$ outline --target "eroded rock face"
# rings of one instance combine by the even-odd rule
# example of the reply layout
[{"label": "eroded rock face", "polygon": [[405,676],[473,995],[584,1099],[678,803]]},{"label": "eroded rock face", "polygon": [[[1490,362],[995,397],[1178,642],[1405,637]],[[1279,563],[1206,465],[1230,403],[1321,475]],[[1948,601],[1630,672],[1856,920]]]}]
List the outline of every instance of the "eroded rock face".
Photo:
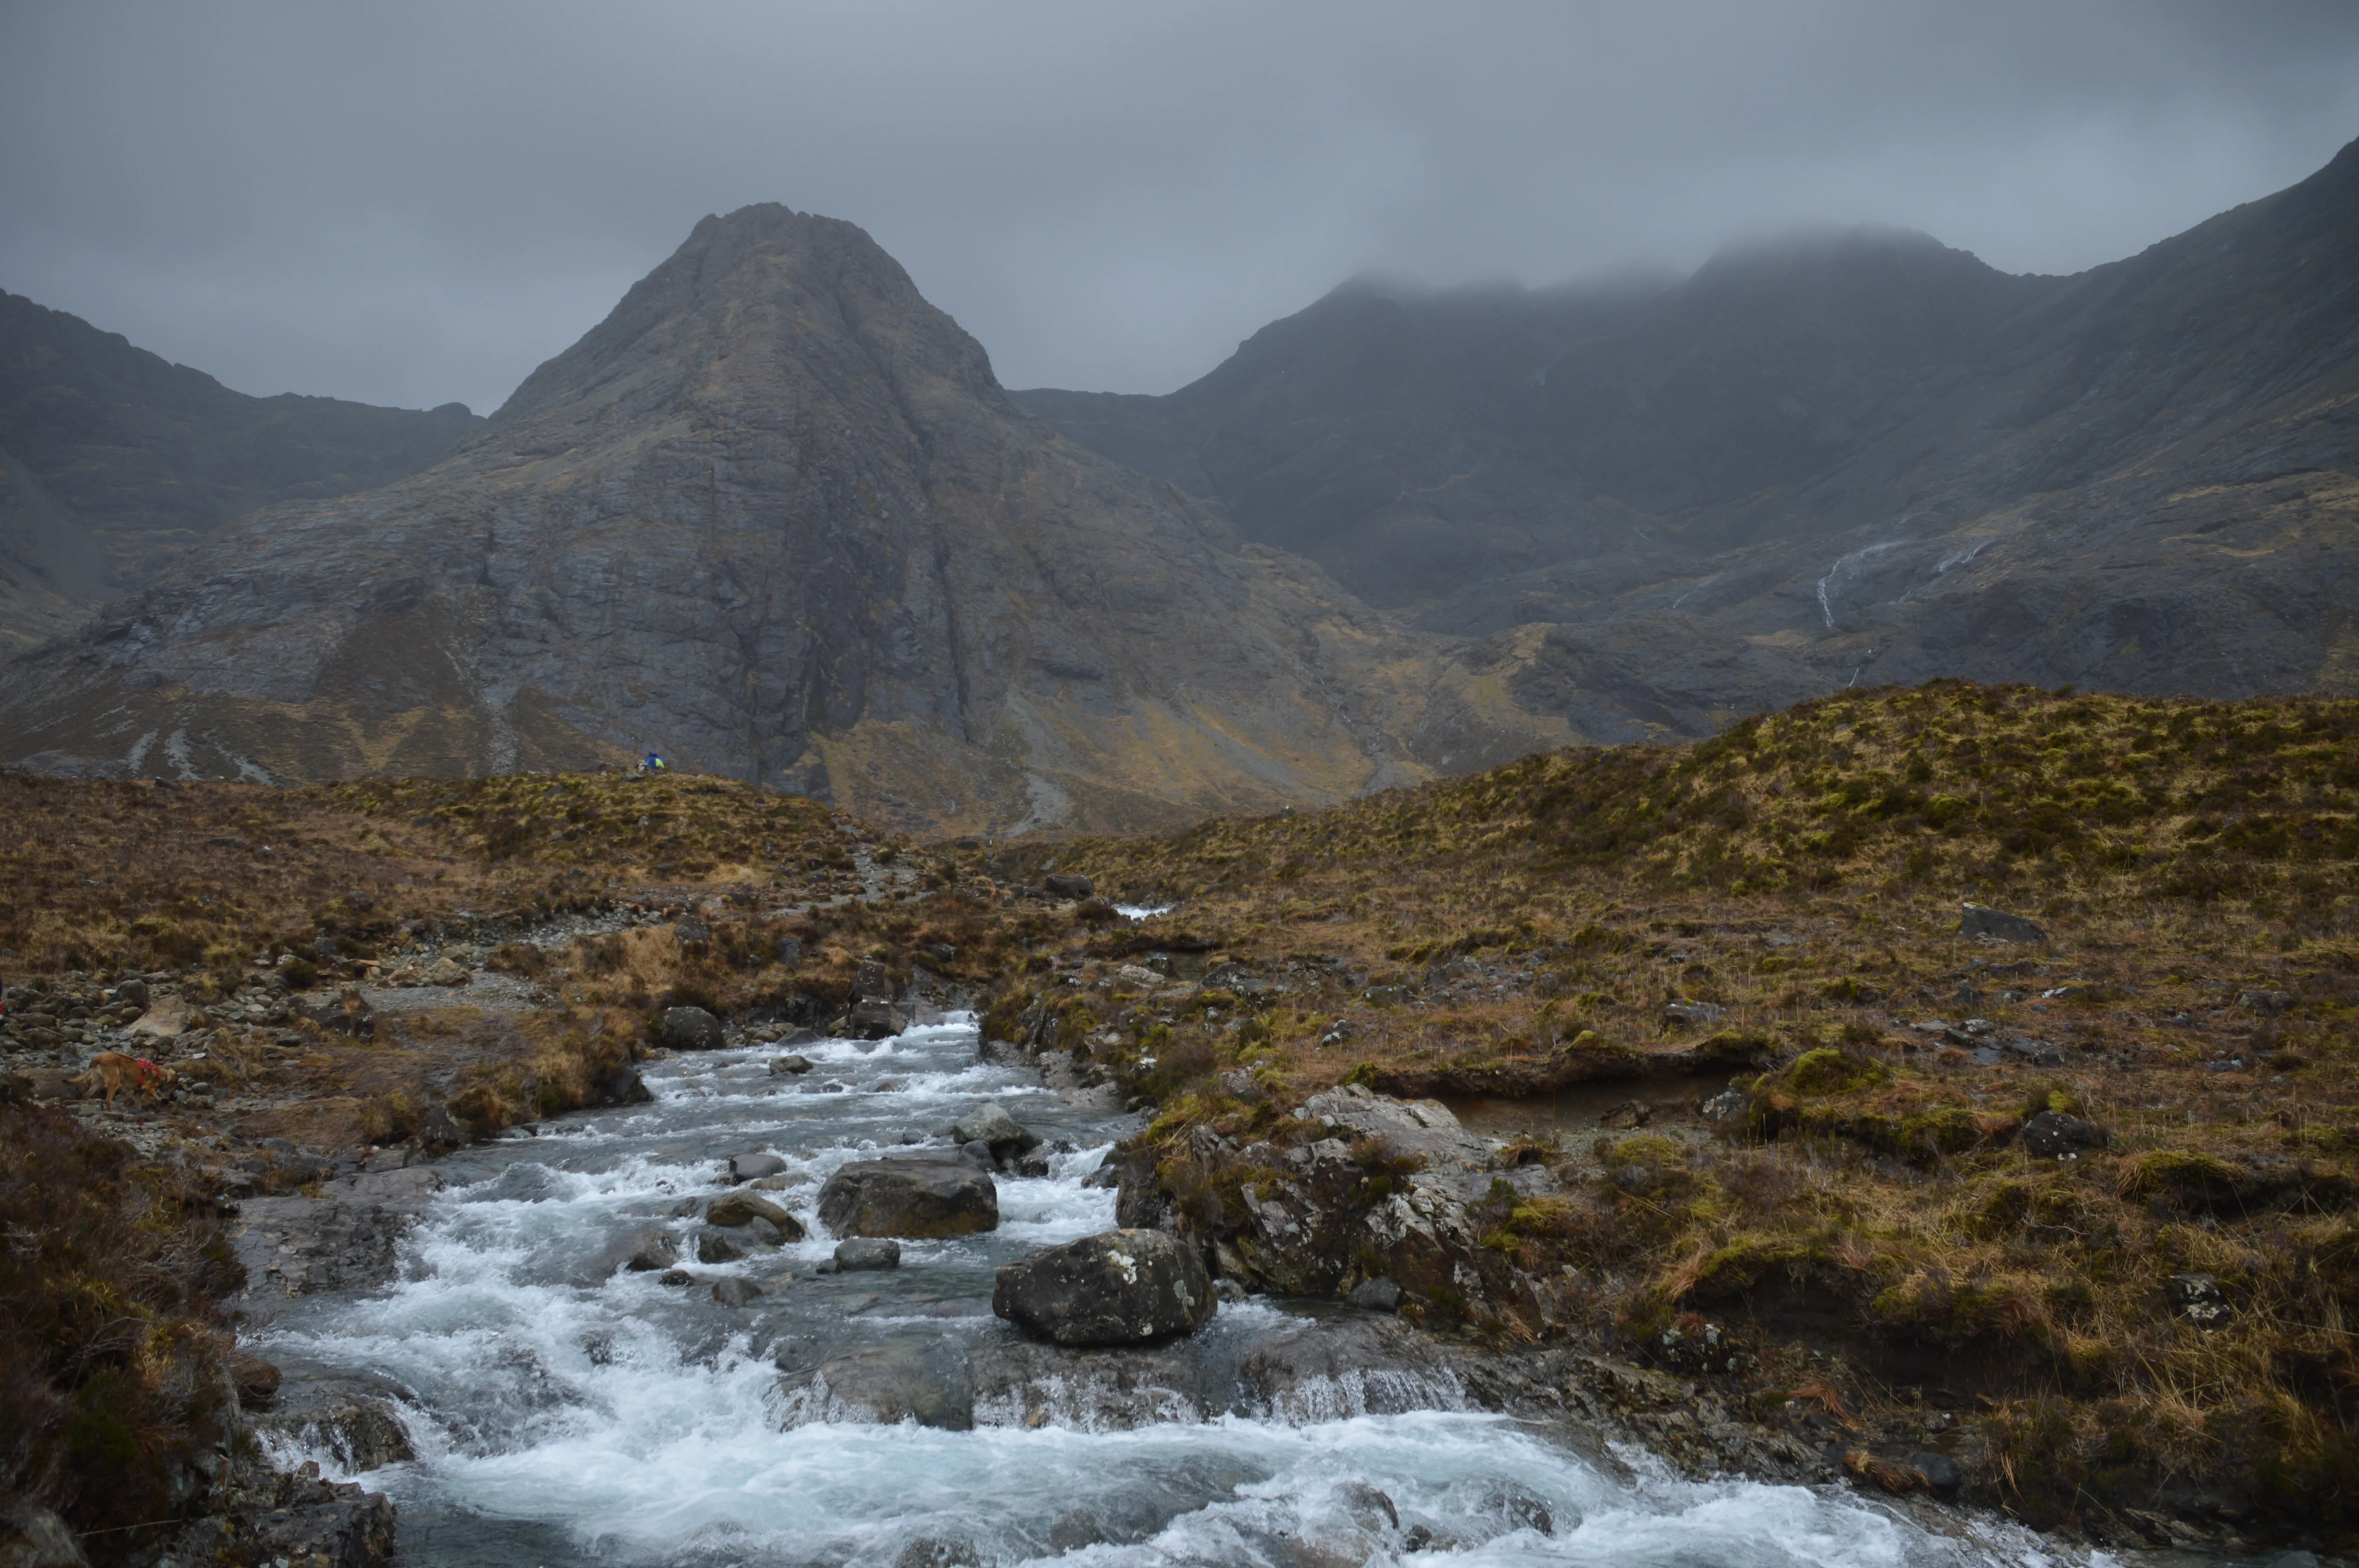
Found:
[{"label": "eroded rock face", "polygon": [[840,1238],[857,1236],[920,1238],[957,1236],[996,1229],[999,1217],[995,1183],[988,1173],[963,1161],[910,1158],[847,1162],[822,1185],[817,1208],[821,1224]]},{"label": "eroded rock face", "polygon": [[1146,1344],[1194,1331],[1211,1320],[1217,1307],[1210,1275],[1193,1250],[1170,1235],[1154,1230],[1119,1229],[1043,1249],[998,1270],[994,1298],[994,1313],[1041,1338],[1067,1346]]}]

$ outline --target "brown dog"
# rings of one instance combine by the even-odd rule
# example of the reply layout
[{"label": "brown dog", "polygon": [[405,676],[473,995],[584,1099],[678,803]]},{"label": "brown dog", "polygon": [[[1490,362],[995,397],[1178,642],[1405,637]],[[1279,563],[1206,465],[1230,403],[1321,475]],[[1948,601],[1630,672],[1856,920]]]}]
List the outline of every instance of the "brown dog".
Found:
[{"label": "brown dog", "polygon": [[162,1091],[178,1083],[175,1070],[116,1052],[103,1052],[95,1056],[84,1073],[68,1081],[86,1090],[98,1087],[103,1081],[105,1108],[112,1113],[115,1096],[128,1083],[134,1092],[159,1098]]}]

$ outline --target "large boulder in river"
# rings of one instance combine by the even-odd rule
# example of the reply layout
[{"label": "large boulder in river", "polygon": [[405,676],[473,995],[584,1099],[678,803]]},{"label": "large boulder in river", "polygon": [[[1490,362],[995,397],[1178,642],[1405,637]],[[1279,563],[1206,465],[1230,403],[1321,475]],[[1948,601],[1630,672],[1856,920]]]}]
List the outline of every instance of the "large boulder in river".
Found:
[{"label": "large boulder in river", "polygon": [[678,1006],[666,1009],[659,1018],[656,1029],[658,1043],[668,1049],[705,1051],[722,1048],[725,1044],[723,1026],[712,1013],[701,1008],[690,1006]]},{"label": "large boulder in river", "polygon": [[904,1158],[849,1162],[839,1169],[821,1188],[818,1205],[819,1219],[835,1235],[921,1238],[951,1237],[996,1229],[999,1217],[995,1184],[990,1175],[963,1161]]},{"label": "large boulder in river", "polygon": [[997,1271],[993,1311],[1036,1336],[1067,1346],[1137,1345],[1190,1333],[1210,1321],[1217,1307],[1211,1276],[1195,1251],[1162,1231],[1125,1229],[1107,1232],[1036,1251]]}]

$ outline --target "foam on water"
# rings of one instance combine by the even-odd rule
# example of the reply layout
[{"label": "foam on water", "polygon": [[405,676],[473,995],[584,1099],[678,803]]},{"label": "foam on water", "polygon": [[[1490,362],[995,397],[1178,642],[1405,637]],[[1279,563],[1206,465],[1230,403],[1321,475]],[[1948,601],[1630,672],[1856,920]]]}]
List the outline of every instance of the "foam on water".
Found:
[{"label": "foam on water", "polygon": [[[1935,1536],[1849,1496],[1745,1483],[1687,1484],[1639,1458],[1636,1481],[1615,1478],[1508,1419],[1470,1411],[1446,1375],[1408,1390],[1364,1387],[1374,1372],[1304,1383],[1263,1420],[1190,1421],[1096,1431],[1078,1384],[1071,1414],[1032,1430],[983,1409],[973,1432],[789,1420],[773,1353],[787,1344],[825,1352],[918,1325],[986,1333],[991,1271],[1032,1247],[1108,1227],[1114,1195],[1082,1184],[1130,1119],[1072,1111],[1016,1072],[976,1062],[971,1019],[872,1044],[841,1041],[798,1048],[817,1065],[804,1080],[770,1076],[764,1049],[667,1061],[647,1074],[653,1105],[582,1117],[448,1162],[449,1188],[407,1242],[400,1281],[366,1298],[308,1298],[265,1341],[289,1370],[371,1375],[400,1390],[417,1460],[357,1477],[401,1503],[405,1561],[415,1564],[758,1563],[926,1567],[1059,1558],[1082,1568],[1179,1564],[1293,1568],[1393,1562],[1420,1544],[1465,1563],[1920,1564],[2047,1562],[2035,1538],[2002,1530]],[[1082,1147],[1053,1157],[1048,1177],[1001,1181],[1002,1227],[989,1236],[905,1244],[905,1268],[891,1274],[809,1278],[833,1244],[817,1238],[703,1273],[741,1272],[772,1286],[754,1308],[736,1312],[641,1273],[600,1278],[615,1238],[656,1224],[687,1234],[722,1155],[767,1148],[789,1162],[783,1203],[810,1220],[819,1182],[842,1162],[931,1131],[982,1097],[998,1099],[1028,1126]],[[1288,1322],[1273,1305],[1229,1306],[1208,1333],[1250,1335]],[[842,1093],[811,1092],[823,1076],[847,1084]]]}]

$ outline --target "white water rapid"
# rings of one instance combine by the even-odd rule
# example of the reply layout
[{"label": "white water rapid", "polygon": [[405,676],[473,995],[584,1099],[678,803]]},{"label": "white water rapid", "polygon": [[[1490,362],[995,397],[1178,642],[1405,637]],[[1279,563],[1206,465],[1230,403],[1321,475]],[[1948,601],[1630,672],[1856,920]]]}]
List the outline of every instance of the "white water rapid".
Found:
[{"label": "white water rapid", "polygon": [[[1432,1559],[1468,1564],[1831,1565],[2039,1563],[2056,1560],[2035,1537],[1995,1525],[1939,1536],[1840,1491],[1677,1479],[1640,1455],[1614,1476],[1516,1421],[1456,1408],[1369,1415],[1346,1381],[1288,1413],[1094,1430],[1088,1420],[951,1430],[794,1420],[777,1366],[890,1336],[1012,1334],[989,1314],[992,1270],[1028,1249],[1112,1226],[1114,1194],[1082,1184],[1130,1119],[1071,1108],[1023,1072],[979,1063],[969,1019],[885,1041],[798,1046],[818,1067],[801,1077],[772,1076],[763,1049],[672,1058],[647,1071],[655,1104],[571,1118],[446,1160],[447,1187],[408,1241],[400,1280],[368,1295],[303,1297],[257,1344],[293,1375],[365,1376],[397,1388],[417,1459],[357,1476],[400,1505],[403,1562],[416,1565],[853,1564],[912,1568],[1059,1560],[1084,1568],[1195,1563],[1232,1568],[1333,1568]],[[928,1137],[985,1096],[1069,1152],[1042,1178],[1000,1178],[1002,1227],[990,1236],[906,1244],[898,1271],[815,1276],[832,1249],[810,1217],[818,1183],[845,1158]],[[794,1182],[776,1197],[810,1224],[815,1238],[737,1263],[690,1267],[703,1283],[667,1287],[653,1273],[599,1275],[617,1238],[657,1225],[687,1236],[723,1156],[755,1149],[780,1154]],[[1226,1304],[1206,1336],[1248,1336],[1288,1324],[1281,1303]],[[710,1281],[734,1272],[766,1290],[743,1309],[712,1300]]]}]

